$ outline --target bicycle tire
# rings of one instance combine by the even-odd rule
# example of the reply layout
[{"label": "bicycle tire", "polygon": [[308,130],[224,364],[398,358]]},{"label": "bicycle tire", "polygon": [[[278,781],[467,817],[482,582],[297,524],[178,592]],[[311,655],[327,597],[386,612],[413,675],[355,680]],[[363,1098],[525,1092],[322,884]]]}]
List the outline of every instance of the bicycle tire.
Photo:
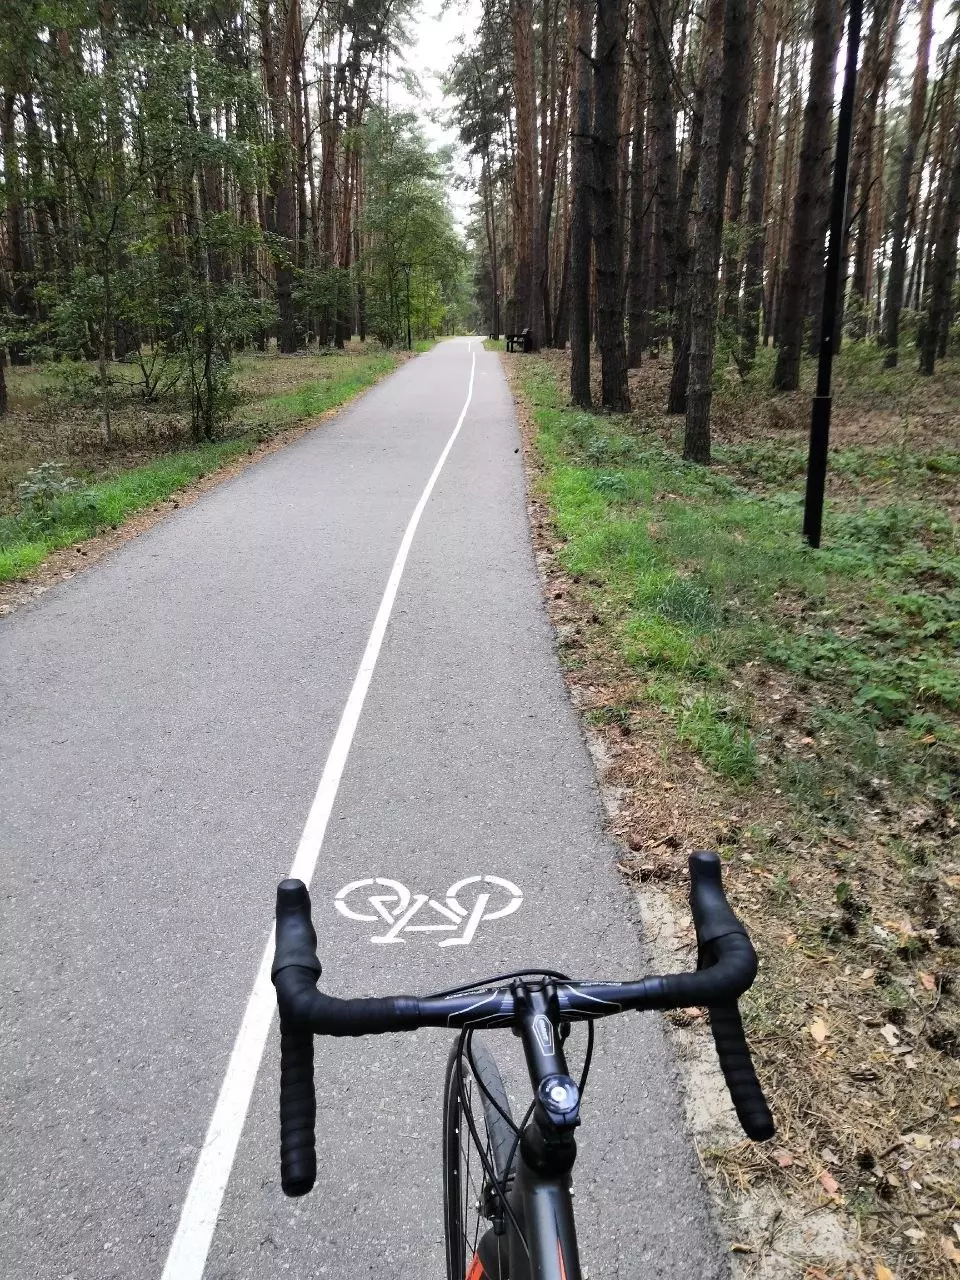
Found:
[{"label": "bicycle tire", "polygon": [[[458,1047],[455,1043],[448,1058],[444,1088],[443,1153],[444,1216],[447,1274],[448,1280],[470,1280],[478,1275],[488,1275],[488,1280],[498,1280],[498,1276],[479,1270],[475,1257],[481,1237],[489,1226],[489,1217],[483,1211],[484,1205],[495,1193],[488,1194],[488,1179],[464,1115],[459,1091],[458,1068]],[[510,1171],[506,1166],[514,1147],[515,1131],[501,1111],[511,1116],[510,1106],[496,1059],[475,1036],[471,1048],[473,1067],[465,1055],[463,1065],[464,1087],[473,1108],[474,1122],[480,1137],[486,1141],[486,1152],[502,1187],[507,1185]],[[479,1109],[475,1106],[478,1097],[482,1105]],[[483,1087],[475,1085],[475,1075]],[[474,1163],[471,1177],[471,1152]]]}]

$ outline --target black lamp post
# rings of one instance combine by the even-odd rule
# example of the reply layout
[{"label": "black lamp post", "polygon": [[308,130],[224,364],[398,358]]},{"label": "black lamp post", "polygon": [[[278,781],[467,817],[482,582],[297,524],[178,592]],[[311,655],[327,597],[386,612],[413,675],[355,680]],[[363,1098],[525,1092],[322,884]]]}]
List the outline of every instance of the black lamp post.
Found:
[{"label": "black lamp post", "polygon": [[406,279],[406,329],[407,349],[412,351],[411,328],[410,278],[413,264],[409,262],[399,262],[400,269],[404,271]]},{"label": "black lamp post", "polygon": [[845,71],[838,121],[818,368],[816,391],[812,405],[809,450],[804,511],[803,533],[812,548],[820,547],[832,403],[831,386],[836,322],[840,301],[842,247],[845,229],[849,164],[863,0],[850,0]]}]

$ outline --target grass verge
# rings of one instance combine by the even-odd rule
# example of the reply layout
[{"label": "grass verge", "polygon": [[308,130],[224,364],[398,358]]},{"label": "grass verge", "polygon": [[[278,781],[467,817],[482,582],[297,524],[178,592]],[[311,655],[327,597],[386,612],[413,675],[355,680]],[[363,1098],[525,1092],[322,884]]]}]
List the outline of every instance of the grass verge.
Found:
[{"label": "grass verge", "polygon": [[[770,1150],[729,1143],[702,1154],[735,1201],[759,1189],[835,1216],[854,1245],[849,1258],[809,1256],[775,1272],[761,1268],[770,1237],[745,1249],[761,1275],[914,1279],[952,1275],[960,1256],[960,956],[957,804],[960,782],[960,548],[945,493],[955,501],[958,456],[934,429],[897,444],[876,436],[865,399],[855,404],[866,425],[843,440],[828,511],[828,550],[813,553],[799,539],[800,501],[792,459],[788,486],[782,436],[726,432],[713,470],[682,463],[673,423],[649,412],[618,418],[573,410],[564,395],[568,372],[564,358],[525,356],[511,367],[532,412],[537,470],[532,509],[562,661],[575,699],[604,742],[607,784],[619,799],[612,827],[624,846],[622,870],[633,881],[652,881],[682,897],[689,848],[719,847],[731,894],[757,941],[763,968],[745,1010],[759,1070],[773,1101],[780,1132]],[[721,390],[717,417],[735,412]]]},{"label": "grass verge", "polygon": [[[244,357],[247,390],[231,422],[228,437],[191,448],[174,448],[139,466],[125,466],[122,448],[116,462],[107,455],[94,455],[95,467],[103,474],[92,483],[76,483],[62,467],[54,471],[46,484],[15,509],[0,517],[0,583],[17,580],[37,569],[51,552],[121,525],[125,520],[238,459],[285,429],[317,418],[351,400],[397,366],[398,358],[390,353],[352,354],[347,356],[295,357],[289,359]],[[72,469],[83,474],[92,459],[79,449]],[[276,393],[275,383],[291,379],[295,385]]]}]

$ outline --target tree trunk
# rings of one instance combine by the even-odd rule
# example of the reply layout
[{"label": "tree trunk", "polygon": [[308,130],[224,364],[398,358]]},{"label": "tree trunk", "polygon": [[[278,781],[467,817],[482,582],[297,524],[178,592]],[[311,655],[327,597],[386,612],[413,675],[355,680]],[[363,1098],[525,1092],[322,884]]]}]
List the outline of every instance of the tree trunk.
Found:
[{"label": "tree trunk", "polygon": [[[269,227],[279,243],[274,257],[277,305],[279,314],[278,343],[281,352],[292,353],[297,347],[292,291],[295,248],[295,213],[292,169],[288,154],[291,140],[289,126],[290,106],[287,91],[292,13],[284,13],[284,26],[275,45],[270,0],[259,0],[258,13],[261,31],[261,57],[265,84],[269,98],[273,153],[269,177],[268,220],[273,224]],[[277,44],[280,49],[279,62],[276,53]]]},{"label": "tree trunk", "polygon": [[[774,201],[774,184],[772,183],[767,207],[772,210],[776,204],[776,217],[768,240],[770,260],[768,266],[765,290],[764,325],[764,344],[778,344],[782,328],[782,296],[790,228],[790,220],[796,189],[796,165],[803,111],[800,86],[800,48],[802,40],[796,27],[790,44],[785,132],[779,190]],[[781,82],[786,69],[786,59],[781,59]]]},{"label": "tree trunk", "polygon": [[576,0],[575,10],[577,30],[573,93],[576,113],[572,144],[572,202],[570,244],[570,332],[571,354],[571,399],[574,405],[589,409],[592,404],[590,369],[590,294],[594,169],[591,102],[591,65],[595,0]]},{"label": "tree trunk", "polygon": [[838,0],[815,0],[811,24],[812,45],[808,95],[806,107],[783,295],[782,330],[774,376],[774,389],[780,391],[797,390],[799,380],[809,278],[814,255],[818,250],[820,228],[818,222],[819,189],[823,155],[829,149],[836,58],[840,35],[841,7]]},{"label": "tree trunk", "polygon": [[[817,168],[813,197],[812,222],[812,244],[807,282],[804,324],[807,334],[806,348],[809,355],[816,356],[820,343],[820,323],[822,319],[826,266],[826,242],[830,218],[834,153],[834,133],[828,116],[827,131]],[[843,6],[841,3],[835,34],[835,42],[830,61],[835,75],[843,27]]]},{"label": "tree trunk", "polygon": [[[6,235],[10,285],[10,309],[14,316],[25,321],[31,318],[34,312],[32,280],[27,265],[24,239],[24,214],[15,130],[14,113],[15,95],[5,90],[0,93],[0,142],[2,146],[4,171]],[[10,342],[9,353],[12,364],[26,363],[27,357],[23,346],[18,342]]]},{"label": "tree trunk", "polygon": [[[946,319],[949,315],[955,268],[957,239],[960,232],[960,135],[954,141],[952,158],[949,169],[949,185],[943,207],[942,217],[936,238],[928,295],[929,301],[924,322],[919,367],[921,373],[928,376],[933,375],[939,346]],[[946,168],[941,181],[947,182]]]},{"label": "tree trunk", "polygon": [[515,280],[516,326],[529,328],[533,350],[537,350],[543,341],[541,287],[543,272],[538,194],[539,171],[537,141],[536,99],[534,88],[533,30],[533,0],[509,0],[514,53],[514,90],[516,110],[516,275]]},{"label": "tree trunk", "polygon": [[932,38],[934,0],[920,0],[921,5],[917,60],[915,66],[906,139],[901,159],[892,227],[893,234],[884,318],[885,367],[896,367],[898,360],[899,324],[906,276],[908,207],[914,165],[924,123],[926,104],[930,47]]},{"label": "tree trunk", "polygon": [[[850,166],[849,191],[850,210],[845,231],[842,279],[846,281],[851,249],[854,263],[849,302],[854,312],[853,337],[864,337],[865,329],[863,310],[871,208],[876,196],[874,177],[874,139],[878,106],[891,66],[902,0],[875,0],[873,16],[864,51],[863,64],[857,86],[857,103]],[[846,301],[841,287],[841,307]],[[838,322],[837,339],[841,338],[841,328]]]},{"label": "tree trunk", "polygon": [[553,323],[553,346],[559,350],[564,350],[569,339],[570,323],[570,272],[571,266],[570,237],[568,232],[561,271],[561,281],[558,294],[556,311]]},{"label": "tree trunk", "polygon": [[[741,227],[746,175],[746,159],[749,140],[749,107],[755,78],[753,64],[748,61],[743,68],[743,89],[739,93],[740,113],[735,125],[729,169],[726,212],[721,216],[727,225],[727,244],[723,249],[721,313],[728,322],[738,323],[743,259],[743,251]],[[752,44],[758,0],[748,0],[745,19],[748,43]],[[721,204],[725,194],[721,190]]]},{"label": "tree trunk", "polygon": [[683,453],[685,459],[703,464],[710,463],[710,413],[719,283],[718,272],[723,226],[723,198],[749,83],[750,25],[747,0],[709,0],[704,32],[706,95],[696,240],[691,286],[690,373]]},{"label": "tree trunk", "polygon": [[644,236],[645,225],[644,208],[646,197],[643,180],[644,170],[647,81],[646,71],[647,55],[646,8],[641,6],[637,12],[634,52],[636,71],[634,87],[633,132],[630,166],[630,194],[629,215],[630,221],[627,308],[628,335],[627,340],[627,361],[630,368],[639,367],[646,340],[646,289],[647,247]]},{"label": "tree trunk", "polygon": [[773,103],[778,14],[776,0],[766,0],[763,12],[758,84],[754,123],[754,147],[750,175],[747,209],[748,238],[744,274],[744,295],[741,326],[741,362],[744,368],[751,367],[755,359],[761,316],[763,277],[766,232],[764,198],[767,186],[768,155],[770,147],[770,128]]},{"label": "tree trunk", "polygon": [[651,323],[655,342],[661,341],[669,329],[669,316],[675,304],[677,285],[676,241],[677,237],[677,155],[675,93],[672,78],[670,40],[672,7],[668,0],[655,0],[648,26],[648,41],[650,76],[650,130],[655,178],[655,216],[656,234],[649,240],[648,266],[652,312]]},{"label": "tree trunk", "polygon": [[597,0],[597,41],[594,81],[594,130],[596,157],[596,190],[594,208],[595,273],[597,300],[597,333],[601,359],[602,406],[616,412],[627,412],[630,407],[623,322],[622,264],[623,260],[618,164],[618,114],[626,29],[624,0]]},{"label": "tree trunk", "polygon": [[694,99],[693,117],[690,134],[690,152],[683,174],[677,204],[676,233],[675,241],[676,285],[671,327],[672,367],[667,410],[670,414],[686,413],[690,350],[690,319],[689,272],[691,257],[690,228],[690,211],[700,169],[704,123],[704,78],[702,63]]},{"label": "tree trunk", "polygon": [[101,274],[103,289],[103,297],[99,341],[98,362],[101,396],[101,433],[104,446],[109,448],[112,443],[112,433],[108,361],[110,353],[110,336],[113,324],[112,279],[109,244],[104,244],[102,251]]}]

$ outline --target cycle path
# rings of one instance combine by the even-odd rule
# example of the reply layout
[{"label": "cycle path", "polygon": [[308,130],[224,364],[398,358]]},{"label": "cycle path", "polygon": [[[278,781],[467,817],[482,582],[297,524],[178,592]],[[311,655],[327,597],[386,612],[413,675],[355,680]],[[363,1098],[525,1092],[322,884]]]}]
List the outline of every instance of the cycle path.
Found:
[{"label": "cycle path", "polygon": [[[316,432],[220,486],[84,574],[0,623],[0,850],[4,895],[0,1064],[4,1161],[0,1179],[0,1260],[4,1272],[44,1280],[159,1277],[178,1280],[394,1274],[416,1280],[443,1276],[440,1200],[440,1096],[448,1037],[441,1032],[317,1043],[319,1181],[311,1197],[291,1203],[279,1191],[277,1147],[277,1033],[272,1027],[209,1248],[193,1248],[181,1217],[235,1043],[268,933],[276,881],[289,871],[413,511],[463,409],[474,368],[472,399],[414,536],[324,836],[311,886],[326,989],[342,995],[431,989],[538,962],[586,977],[634,976],[644,967],[642,944],[603,829],[594,775],[560,676],[531,551],[515,415],[497,355],[458,339],[412,362]],[[684,1136],[675,1075],[656,1020],[632,1015],[599,1023],[574,1187],[582,1256],[590,1277],[725,1277],[727,1268],[708,1219],[694,1152]],[[464,931],[401,931],[389,943],[390,919],[358,920],[335,910],[336,894],[353,882],[382,877],[429,899],[407,923],[450,923],[447,889],[472,876],[496,876],[522,891],[520,909],[479,923],[469,945],[439,946]],[[518,1043],[505,1033],[492,1038],[517,1107],[526,1106]],[[360,886],[344,903],[353,913],[389,915],[399,905],[388,886]],[[465,911],[477,900],[475,882],[458,891]]]}]

